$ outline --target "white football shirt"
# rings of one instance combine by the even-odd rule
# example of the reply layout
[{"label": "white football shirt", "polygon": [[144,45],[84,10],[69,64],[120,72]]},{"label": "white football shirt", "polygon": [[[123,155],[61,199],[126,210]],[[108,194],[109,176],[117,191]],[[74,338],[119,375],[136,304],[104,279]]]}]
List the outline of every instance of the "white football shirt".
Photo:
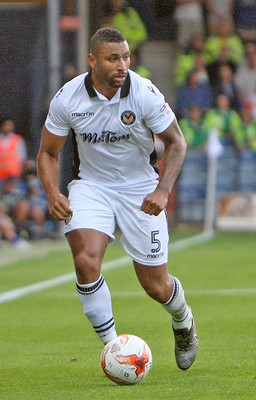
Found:
[{"label": "white football shirt", "polygon": [[65,84],[51,101],[50,108],[45,124],[48,130],[53,134],[61,136],[67,135],[72,129],[75,156],[74,161],[77,172],[75,179],[84,179],[88,182],[102,185],[120,192],[143,192],[147,190],[153,190],[157,183],[158,175],[151,164],[154,147],[153,133],[157,134],[162,132],[174,121],[174,114],[158,89],[148,80],[129,70],[126,81],[111,100],[96,91],[92,84],[90,72],[80,75]]}]

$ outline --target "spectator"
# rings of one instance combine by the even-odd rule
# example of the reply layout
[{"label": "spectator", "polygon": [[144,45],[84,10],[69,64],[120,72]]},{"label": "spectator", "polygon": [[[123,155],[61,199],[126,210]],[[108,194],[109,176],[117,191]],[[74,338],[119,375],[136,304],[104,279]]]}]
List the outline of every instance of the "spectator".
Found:
[{"label": "spectator", "polygon": [[206,0],[206,8],[207,20],[208,34],[211,35],[216,35],[217,33],[219,24],[222,24],[225,19],[228,18],[232,20],[232,14],[233,8],[232,6],[233,0]]},{"label": "spectator", "polygon": [[234,145],[236,141],[241,141],[243,133],[242,132],[242,121],[239,113],[234,110],[230,107],[230,102],[228,97],[225,93],[221,93],[216,96],[215,103],[216,103],[215,108],[210,110],[205,114],[204,121],[204,127],[209,131],[214,127],[218,132],[219,138],[223,146],[227,146]]},{"label": "spectator", "polygon": [[175,70],[174,72],[175,82],[178,87],[184,84],[187,78],[190,73],[195,67],[195,62],[196,56],[200,55],[206,63],[207,55],[205,49],[205,39],[203,34],[198,32],[194,34],[184,50],[181,49],[178,53],[176,57],[175,64]]},{"label": "spectator", "polygon": [[250,103],[246,103],[241,111],[241,115],[243,124],[243,134],[242,141],[240,137],[239,137],[237,141],[237,146],[240,150],[245,149],[247,149],[253,151],[256,155],[256,122],[254,118],[253,111],[251,106]]},{"label": "spectator", "polygon": [[0,201],[0,238],[12,244],[16,249],[21,250],[28,250],[30,249],[30,245],[27,241],[22,238],[17,234],[15,226],[12,220],[7,213],[7,209],[5,203],[2,201]]},{"label": "spectator", "polygon": [[199,32],[204,34],[204,25],[203,5],[205,4],[205,0],[176,0],[176,9],[174,13],[174,18],[177,24],[177,42],[178,46],[184,49],[192,37],[195,33]]},{"label": "spectator", "polygon": [[193,70],[198,73],[197,74],[198,82],[201,83],[209,82],[209,78],[205,60],[202,54],[196,54],[194,60],[194,66]]},{"label": "spectator", "polygon": [[146,27],[137,11],[134,8],[127,5],[125,0],[111,0],[109,6],[109,10],[103,23],[103,26],[108,26],[114,29],[118,30],[125,36],[129,46],[131,54],[135,53],[139,58],[140,49],[143,44],[147,39],[148,34]]},{"label": "spectator", "polygon": [[238,91],[235,84],[234,77],[234,73],[229,63],[224,63],[219,66],[217,78],[213,87],[215,94],[216,95],[220,93],[222,93],[226,94],[229,99],[230,104],[231,108],[232,108],[239,112],[241,108],[241,102],[240,100]]},{"label": "spectator", "polygon": [[4,203],[6,207],[7,213],[12,219],[15,225],[18,232],[22,233],[27,235],[27,225],[29,210],[29,203],[27,198],[27,194],[21,178],[17,177],[10,177],[3,182],[1,193],[1,199]]},{"label": "spectator", "polygon": [[206,40],[205,46],[208,56],[208,64],[214,63],[219,60],[224,61],[230,61],[236,66],[239,64],[244,55],[244,48],[243,43],[238,35],[234,31],[233,23],[230,19],[226,19],[218,24],[216,34],[208,36]]},{"label": "spectator", "polygon": [[188,116],[179,120],[179,123],[182,130],[186,139],[187,144],[189,148],[201,148],[203,149],[207,141],[208,135],[208,130],[204,127],[203,122],[204,110],[196,105],[190,105],[188,112]]},{"label": "spectator", "polygon": [[192,71],[189,76],[186,83],[182,86],[177,95],[177,115],[180,117],[187,117],[189,109],[192,105],[196,105],[200,107],[205,111],[212,107],[214,103],[214,97],[212,89],[208,82],[200,83],[197,71]]},{"label": "spectator", "polygon": [[256,95],[256,44],[252,42],[245,43],[245,56],[236,71],[235,76],[235,84],[238,91],[240,95],[242,101],[246,101],[250,96]]},{"label": "spectator", "polygon": [[15,227],[17,233],[23,237],[34,239],[42,238],[49,235],[49,232],[46,232],[46,219],[48,216],[48,209],[45,197],[40,183],[36,175],[35,164],[34,160],[28,160],[25,165],[26,166],[22,178],[14,177],[5,180],[1,189],[1,201],[5,206],[6,212]]},{"label": "spectator", "polygon": [[48,207],[44,192],[41,183],[37,177],[36,162],[32,159],[28,159],[25,165],[22,184],[23,189],[26,193],[26,200],[28,204],[27,212],[24,218],[24,223],[26,220],[26,229],[30,238],[33,239],[37,239],[47,237],[52,237],[57,238],[58,234],[59,224],[58,224],[50,218],[48,211]]},{"label": "spectator", "polygon": [[235,26],[237,32],[240,37],[244,42],[248,41],[252,41],[256,42],[256,0],[233,0],[233,11]]},{"label": "spectator", "polygon": [[210,82],[213,86],[218,79],[218,73],[220,66],[224,63],[229,65],[233,72],[235,72],[237,67],[241,61],[244,55],[244,47],[242,42],[238,35],[234,34],[233,26],[230,20],[227,20],[218,26],[218,34],[209,36],[206,40],[205,46],[207,54],[207,66]]},{"label": "spectator", "polygon": [[5,118],[0,121],[0,183],[2,183],[6,180],[13,177],[21,177],[24,163],[27,157],[27,154],[25,142],[21,135],[15,134],[15,125],[14,121],[10,118]]}]

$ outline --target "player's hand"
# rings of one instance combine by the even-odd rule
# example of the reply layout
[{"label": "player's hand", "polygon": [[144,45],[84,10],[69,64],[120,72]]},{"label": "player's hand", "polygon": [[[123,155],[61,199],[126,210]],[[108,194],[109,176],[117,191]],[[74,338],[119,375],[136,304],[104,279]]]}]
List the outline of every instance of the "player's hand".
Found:
[{"label": "player's hand", "polygon": [[141,210],[150,215],[154,215],[155,216],[159,215],[161,211],[162,211],[166,208],[168,200],[169,194],[167,191],[163,190],[160,188],[156,188],[156,190],[145,197],[141,206]]},{"label": "player's hand", "polygon": [[69,200],[67,197],[60,193],[55,193],[57,194],[51,194],[51,195],[48,199],[49,207],[49,211],[52,217],[59,221],[64,221],[69,219],[72,214],[72,211],[69,204]]}]

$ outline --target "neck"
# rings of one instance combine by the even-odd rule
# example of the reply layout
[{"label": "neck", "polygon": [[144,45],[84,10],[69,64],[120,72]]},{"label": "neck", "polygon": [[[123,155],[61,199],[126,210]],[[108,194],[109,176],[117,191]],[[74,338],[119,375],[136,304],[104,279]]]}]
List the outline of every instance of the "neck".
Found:
[{"label": "neck", "polygon": [[116,93],[117,92],[119,88],[115,88],[109,87],[98,79],[97,75],[96,75],[93,70],[91,76],[92,83],[96,90],[110,100]]}]

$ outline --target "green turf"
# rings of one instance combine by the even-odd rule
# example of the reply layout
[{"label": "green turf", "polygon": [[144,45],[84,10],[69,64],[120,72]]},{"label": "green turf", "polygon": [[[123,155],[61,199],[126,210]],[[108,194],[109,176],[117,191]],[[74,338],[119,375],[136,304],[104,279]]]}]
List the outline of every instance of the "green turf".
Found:
[{"label": "green turf", "polygon": [[[186,290],[188,302],[192,305],[196,319],[200,343],[199,355],[194,365],[187,371],[180,371],[176,366],[173,354],[173,342],[168,315],[159,305],[145,295],[137,281],[131,265],[103,273],[113,294],[113,306],[118,333],[132,333],[144,338],[150,346],[153,354],[153,367],[146,379],[138,385],[125,387],[116,385],[104,376],[99,363],[102,345],[82,314],[82,310],[75,292],[74,282],[23,297],[0,305],[0,400],[68,400],[83,399],[106,400],[162,399],[183,400],[256,400],[256,305],[255,234],[218,234],[214,240],[170,255],[170,271],[181,279]],[[73,272],[72,260],[68,251],[59,251],[39,258],[19,262],[0,269],[1,292],[13,289],[43,280]],[[109,247],[105,260],[125,256],[117,243]],[[237,289],[232,293],[226,289]]]}]

